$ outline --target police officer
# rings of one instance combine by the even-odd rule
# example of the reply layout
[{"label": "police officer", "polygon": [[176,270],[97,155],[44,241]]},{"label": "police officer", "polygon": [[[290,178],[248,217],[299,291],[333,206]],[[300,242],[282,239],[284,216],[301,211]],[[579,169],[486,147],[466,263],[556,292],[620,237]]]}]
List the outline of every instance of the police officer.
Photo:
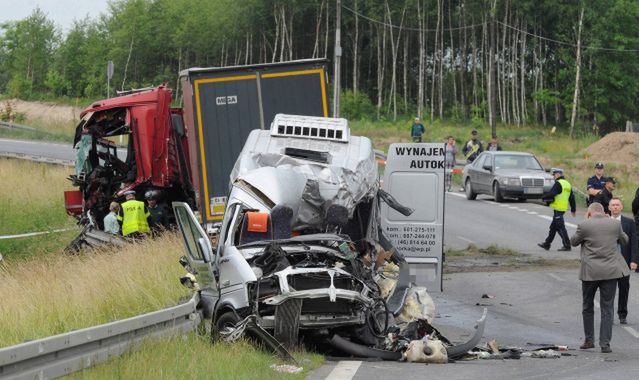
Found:
[{"label": "police officer", "polygon": [[150,232],[148,219],[150,218],[150,213],[144,203],[144,202],[135,200],[136,191],[130,190],[125,193],[126,201],[121,206],[117,219],[121,224],[122,228],[122,234],[126,237],[139,238]]},{"label": "police officer", "polygon": [[483,152],[483,146],[480,140],[479,141],[479,136],[477,130],[472,130],[471,135],[471,139],[466,143],[462,149],[462,154],[463,152],[467,164],[472,163],[476,159],[479,154]]},{"label": "police officer", "polygon": [[597,162],[595,165],[595,175],[588,178],[587,183],[587,190],[588,196],[587,203],[588,205],[593,202],[594,198],[600,193],[605,186],[606,178],[603,174],[604,172],[604,164],[601,162]]},{"label": "police officer", "polygon": [[169,225],[168,211],[166,206],[162,203],[157,203],[160,197],[158,191],[152,191],[154,190],[145,192],[145,197],[147,201],[147,207],[151,215],[149,219],[149,223],[151,230],[156,232],[160,230],[167,229]]},{"label": "police officer", "polygon": [[571,184],[564,178],[562,169],[556,168],[552,168],[552,174],[556,181],[548,194],[544,196],[544,200],[552,202],[548,205],[553,209],[553,219],[550,226],[548,236],[544,242],[537,245],[545,250],[549,250],[556,233],[561,237],[563,245],[558,251],[571,251],[570,240],[564,222],[564,213],[570,208],[572,216],[575,217],[576,213],[576,205],[574,195],[572,191]]}]

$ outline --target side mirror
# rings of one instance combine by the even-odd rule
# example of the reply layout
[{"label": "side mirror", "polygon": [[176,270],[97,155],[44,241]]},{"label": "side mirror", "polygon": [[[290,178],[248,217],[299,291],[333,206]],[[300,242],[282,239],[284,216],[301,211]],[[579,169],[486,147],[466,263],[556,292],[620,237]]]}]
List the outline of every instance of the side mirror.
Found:
[{"label": "side mirror", "polygon": [[488,171],[492,171],[492,166],[490,165],[485,165],[487,164],[483,165],[483,169]]},{"label": "side mirror", "polygon": [[203,255],[204,262],[209,263],[211,262],[211,252],[210,247],[205,238],[199,238],[197,242],[200,249]]}]

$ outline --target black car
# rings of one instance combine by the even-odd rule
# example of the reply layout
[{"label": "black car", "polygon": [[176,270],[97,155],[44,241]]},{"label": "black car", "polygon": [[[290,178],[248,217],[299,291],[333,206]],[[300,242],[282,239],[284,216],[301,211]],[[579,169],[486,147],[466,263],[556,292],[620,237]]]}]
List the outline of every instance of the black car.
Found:
[{"label": "black car", "polygon": [[474,200],[478,194],[485,194],[492,195],[497,203],[507,198],[522,200],[531,199],[540,199],[545,193],[549,192],[554,183],[554,179],[542,166],[533,154],[524,152],[504,151],[485,151],[479,155],[474,162],[464,167],[462,177],[467,199]]}]

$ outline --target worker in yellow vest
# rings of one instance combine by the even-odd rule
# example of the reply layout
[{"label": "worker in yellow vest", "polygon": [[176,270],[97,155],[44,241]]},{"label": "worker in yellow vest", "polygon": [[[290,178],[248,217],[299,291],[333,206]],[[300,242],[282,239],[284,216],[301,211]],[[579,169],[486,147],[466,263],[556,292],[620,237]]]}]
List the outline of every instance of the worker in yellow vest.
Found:
[{"label": "worker in yellow vest", "polygon": [[545,250],[549,250],[556,233],[561,237],[563,245],[558,251],[571,251],[570,240],[564,222],[564,214],[570,208],[572,216],[576,217],[576,205],[574,196],[571,185],[564,177],[562,169],[554,168],[551,171],[556,182],[551,189],[549,193],[544,196],[544,200],[550,202],[549,206],[553,209],[553,218],[550,227],[548,236],[544,242],[537,245]]},{"label": "worker in yellow vest", "polygon": [[144,202],[136,200],[136,194],[134,190],[130,190],[125,193],[126,201],[121,206],[117,219],[121,224],[121,230],[124,237],[139,238],[150,232],[149,223],[150,214]]}]

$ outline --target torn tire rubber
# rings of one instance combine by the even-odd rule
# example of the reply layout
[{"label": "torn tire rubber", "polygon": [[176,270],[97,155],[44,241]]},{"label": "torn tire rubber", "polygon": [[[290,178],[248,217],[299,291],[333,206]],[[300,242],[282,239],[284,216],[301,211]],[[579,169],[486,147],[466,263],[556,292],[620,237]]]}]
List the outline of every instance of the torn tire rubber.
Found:
[{"label": "torn tire rubber", "polygon": [[396,361],[401,359],[402,355],[400,352],[390,351],[378,349],[358,344],[343,338],[335,333],[328,341],[332,346],[343,352],[357,357],[370,358],[375,358],[390,361]]},{"label": "torn tire rubber", "polygon": [[281,304],[276,306],[274,317],[274,337],[285,347],[289,349],[297,346],[299,333],[299,324],[302,306],[302,299],[290,299],[285,301]]}]

